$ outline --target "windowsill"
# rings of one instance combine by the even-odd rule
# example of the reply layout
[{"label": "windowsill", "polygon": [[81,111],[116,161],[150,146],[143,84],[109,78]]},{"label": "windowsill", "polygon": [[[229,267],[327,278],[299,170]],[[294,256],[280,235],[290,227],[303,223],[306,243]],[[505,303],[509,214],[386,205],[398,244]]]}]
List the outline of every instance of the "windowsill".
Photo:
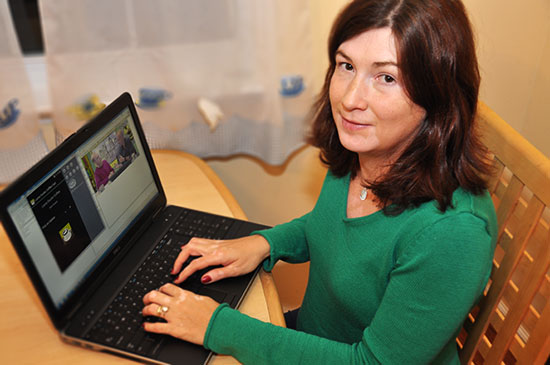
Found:
[{"label": "windowsill", "polygon": [[30,84],[36,107],[39,113],[41,119],[47,118],[51,113],[51,101],[49,91],[47,72],[45,59],[43,55],[33,55],[31,56],[24,56],[23,58],[29,79]]}]

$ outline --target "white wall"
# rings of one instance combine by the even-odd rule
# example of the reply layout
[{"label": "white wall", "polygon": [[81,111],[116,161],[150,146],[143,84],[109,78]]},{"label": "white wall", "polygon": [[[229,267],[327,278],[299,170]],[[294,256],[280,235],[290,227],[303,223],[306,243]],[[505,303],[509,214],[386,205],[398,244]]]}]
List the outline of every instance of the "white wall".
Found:
[{"label": "white wall", "polygon": [[470,14],[477,35],[478,53],[482,76],[482,83],[480,99],[487,103],[491,108],[547,156],[550,156],[550,99],[550,0],[526,0],[522,1],[510,0],[463,0]]},{"label": "white wall", "polygon": [[526,138],[548,157],[550,157],[550,31],[547,31],[546,41],[543,48],[544,49],[538,69],[536,73],[531,96],[529,101],[524,126],[519,130]]},{"label": "white wall", "polygon": [[269,166],[254,158],[243,156],[226,159],[207,159],[208,164],[219,176],[236,198],[248,218],[264,224],[273,225],[285,222],[302,215],[311,210],[319,193],[326,170],[321,164],[318,157],[318,150],[311,147],[304,147],[291,156],[284,166]]}]

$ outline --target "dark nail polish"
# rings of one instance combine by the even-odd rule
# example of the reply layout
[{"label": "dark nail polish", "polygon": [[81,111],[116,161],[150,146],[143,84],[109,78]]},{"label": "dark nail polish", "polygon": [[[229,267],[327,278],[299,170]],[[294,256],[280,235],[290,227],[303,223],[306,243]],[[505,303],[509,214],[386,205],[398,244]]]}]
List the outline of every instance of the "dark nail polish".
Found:
[{"label": "dark nail polish", "polygon": [[212,280],[210,276],[206,275],[201,278],[201,282],[205,284],[210,282]]}]

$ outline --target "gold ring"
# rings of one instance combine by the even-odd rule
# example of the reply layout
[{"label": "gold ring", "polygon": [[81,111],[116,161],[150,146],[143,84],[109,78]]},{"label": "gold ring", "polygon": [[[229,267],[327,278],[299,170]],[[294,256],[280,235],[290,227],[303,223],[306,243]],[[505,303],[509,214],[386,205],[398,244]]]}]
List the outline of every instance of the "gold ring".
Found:
[{"label": "gold ring", "polygon": [[169,308],[166,306],[161,306],[159,305],[157,309],[157,315],[161,316],[159,317],[164,317],[164,315],[168,312]]}]

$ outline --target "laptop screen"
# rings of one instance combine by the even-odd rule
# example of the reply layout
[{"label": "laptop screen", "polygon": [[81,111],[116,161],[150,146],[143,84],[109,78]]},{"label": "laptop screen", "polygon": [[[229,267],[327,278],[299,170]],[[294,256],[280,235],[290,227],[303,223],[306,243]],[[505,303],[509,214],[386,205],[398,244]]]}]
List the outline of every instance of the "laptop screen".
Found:
[{"label": "laptop screen", "polygon": [[38,179],[30,188],[8,205],[7,210],[54,304],[58,309],[64,304],[71,294],[91,273],[93,269],[116,244],[139,214],[159,193],[138,135],[130,109],[126,107],[104,127],[78,146],[54,168]]}]

